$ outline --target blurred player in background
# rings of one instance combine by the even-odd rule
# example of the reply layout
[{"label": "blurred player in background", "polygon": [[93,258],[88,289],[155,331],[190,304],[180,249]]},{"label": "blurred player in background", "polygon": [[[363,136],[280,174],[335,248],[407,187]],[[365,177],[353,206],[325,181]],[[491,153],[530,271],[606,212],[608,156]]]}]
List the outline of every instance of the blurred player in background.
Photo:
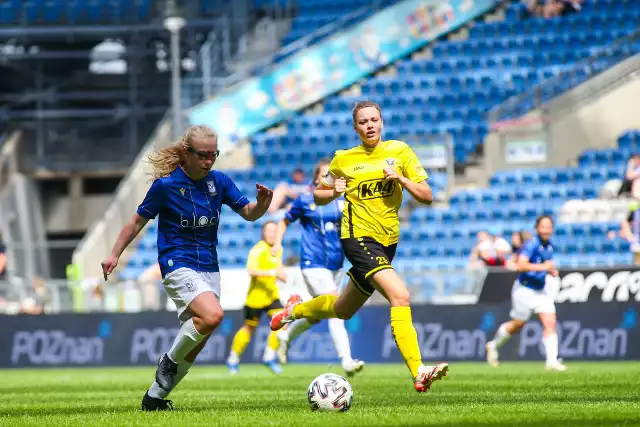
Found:
[{"label": "blurred player in background", "polygon": [[[282,240],[289,224],[299,220],[302,226],[302,235],[300,268],[309,293],[312,297],[323,295],[336,295],[344,277],[342,269],[344,256],[340,242],[340,226],[345,200],[337,199],[324,206],[316,205],[311,191],[297,197],[278,225],[276,240],[272,253],[282,252]],[[349,339],[343,319],[333,318],[328,320],[329,331],[346,375],[352,375],[363,368],[364,362],[352,359]],[[310,327],[317,320],[299,319],[289,325],[288,329],[279,331],[280,343],[279,355],[281,363],[286,363],[286,355],[290,342]],[[329,172],[330,159],[323,159],[316,164],[314,175],[314,185],[318,185],[321,178]]]},{"label": "blurred player in background", "polygon": [[554,371],[566,371],[567,367],[558,360],[558,338],[556,328],[556,312],[553,297],[546,292],[545,287],[547,275],[555,277],[559,274],[552,259],[553,255],[553,246],[550,238],[553,232],[553,219],[548,216],[540,216],[536,222],[536,235],[527,241],[522,248],[517,260],[517,270],[521,273],[514,285],[512,291],[512,309],[510,313],[511,320],[502,324],[498,329],[493,339],[486,344],[486,355],[488,363],[493,366],[498,366],[499,348],[514,334],[520,331],[533,312],[537,314],[543,327],[543,343],[546,354],[546,369]]},{"label": "blurred player in background", "polygon": [[223,312],[219,302],[220,292],[220,275],[216,249],[218,227],[222,205],[226,204],[247,221],[254,221],[262,217],[271,203],[272,191],[256,183],[258,201],[250,203],[226,174],[211,169],[219,154],[217,146],[217,133],[205,126],[192,126],[178,142],[151,155],[149,159],[153,168],[154,180],[145,198],[130,221],[121,231],[112,250],[111,256],[101,263],[105,280],[115,269],[122,253],[150,220],[158,216],[158,260],[166,292],[176,305],[181,327],[169,351],[161,356],[153,384],[143,398],[142,409],[148,411],[172,409],[171,401],[165,399],[186,374],[208,338],[222,320]]},{"label": "blurred player in background", "polygon": [[331,163],[329,172],[313,193],[317,205],[326,205],[344,195],[346,204],[341,230],[341,243],[345,254],[353,266],[347,273],[351,279],[340,296],[322,295],[302,304],[299,296],[291,296],[284,310],[273,318],[271,326],[274,331],[297,319],[316,319],[331,318],[350,319],[377,289],[391,304],[390,320],[392,333],[399,350],[411,373],[416,391],[426,392],[433,382],[446,375],[448,364],[442,363],[435,366],[423,365],[416,331],[412,322],[409,290],[390,264],[395,255],[400,229],[398,211],[402,202],[402,193],[405,188],[419,203],[428,204],[432,203],[432,191],[426,181],[427,174],[412,149],[404,142],[395,140],[383,141],[381,135],[383,124],[380,107],[375,102],[366,101],[356,104],[352,114],[354,128],[361,140],[361,144],[354,148],[337,151]]},{"label": "blurred player in background", "polygon": [[[269,221],[262,226],[262,239],[249,252],[247,263],[247,270],[251,280],[244,308],[245,323],[234,336],[227,363],[230,374],[238,374],[240,358],[250,341],[255,329],[259,325],[261,316],[265,314],[271,317],[277,312],[282,310],[277,283],[277,279],[286,282],[286,277],[282,263],[282,248],[272,252],[276,238],[276,230],[277,226],[275,222]],[[268,338],[263,357],[264,364],[277,374],[281,373],[282,369],[278,363],[276,354],[279,344],[277,333],[272,331]]]}]

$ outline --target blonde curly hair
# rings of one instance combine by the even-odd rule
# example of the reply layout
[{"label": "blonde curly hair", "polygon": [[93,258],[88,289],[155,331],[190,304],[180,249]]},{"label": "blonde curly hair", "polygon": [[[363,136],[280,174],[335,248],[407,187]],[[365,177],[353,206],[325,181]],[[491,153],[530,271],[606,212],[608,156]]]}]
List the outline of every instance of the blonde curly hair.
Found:
[{"label": "blonde curly hair", "polygon": [[179,166],[183,164],[183,155],[185,149],[192,146],[192,140],[195,138],[214,138],[217,140],[218,136],[216,132],[208,126],[200,125],[196,125],[190,127],[180,139],[176,142],[163,149],[156,150],[147,157],[153,169],[152,175],[154,180],[169,175]]}]

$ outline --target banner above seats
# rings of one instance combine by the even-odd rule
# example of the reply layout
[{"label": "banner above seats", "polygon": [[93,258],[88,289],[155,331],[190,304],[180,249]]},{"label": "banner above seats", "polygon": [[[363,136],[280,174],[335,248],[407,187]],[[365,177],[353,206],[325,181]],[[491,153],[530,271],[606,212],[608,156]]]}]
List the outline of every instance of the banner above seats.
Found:
[{"label": "banner above seats", "polygon": [[337,91],[341,90],[373,72],[401,58],[486,12],[499,2],[495,0],[450,0],[446,2],[435,0],[408,0],[385,9],[364,21],[347,30],[343,31],[273,67],[263,75],[250,79],[191,110],[189,117],[191,124],[209,125],[220,133],[222,143],[248,136],[292,116],[296,111],[306,107]]}]

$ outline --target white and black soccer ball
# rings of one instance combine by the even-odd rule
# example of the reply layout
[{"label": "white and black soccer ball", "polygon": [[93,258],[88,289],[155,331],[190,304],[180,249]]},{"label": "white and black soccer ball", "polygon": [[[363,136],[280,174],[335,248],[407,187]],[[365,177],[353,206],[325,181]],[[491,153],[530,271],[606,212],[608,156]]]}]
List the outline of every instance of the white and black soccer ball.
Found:
[{"label": "white and black soccer ball", "polygon": [[313,411],[345,412],[349,410],[353,401],[353,392],[350,384],[345,378],[339,375],[331,373],[327,373],[319,376],[313,380],[309,387],[307,392],[309,405]]}]

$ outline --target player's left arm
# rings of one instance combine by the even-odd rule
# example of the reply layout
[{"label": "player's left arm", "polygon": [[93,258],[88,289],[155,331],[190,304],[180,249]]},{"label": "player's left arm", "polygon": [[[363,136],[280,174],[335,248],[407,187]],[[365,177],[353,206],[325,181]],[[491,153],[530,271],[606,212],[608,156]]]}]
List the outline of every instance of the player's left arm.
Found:
[{"label": "player's left arm", "polygon": [[403,167],[401,173],[392,165],[384,170],[385,179],[395,179],[411,194],[414,199],[420,203],[430,205],[433,199],[432,189],[426,181],[428,177],[426,172],[420,163],[419,160],[411,148],[407,146],[401,155],[402,165]]},{"label": "player's left arm", "polygon": [[220,181],[224,186],[223,203],[229,206],[244,219],[248,221],[253,222],[262,217],[266,212],[271,202],[273,195],[273,191],[267,187],[256,182],[257,197],[256,195],[256,202],[250,202],[240,191],[232,180],[224,174]]},{"label": "player's left arm", "polygon": [[236,212],[247,221],[253,222],[262,217],[268,209],[271,203],[273,196],[273,191],[269,188],[258,183],[256,183],[257,196],[256,197],[256,202],[251,202],[247,204],[241,209]]}]

